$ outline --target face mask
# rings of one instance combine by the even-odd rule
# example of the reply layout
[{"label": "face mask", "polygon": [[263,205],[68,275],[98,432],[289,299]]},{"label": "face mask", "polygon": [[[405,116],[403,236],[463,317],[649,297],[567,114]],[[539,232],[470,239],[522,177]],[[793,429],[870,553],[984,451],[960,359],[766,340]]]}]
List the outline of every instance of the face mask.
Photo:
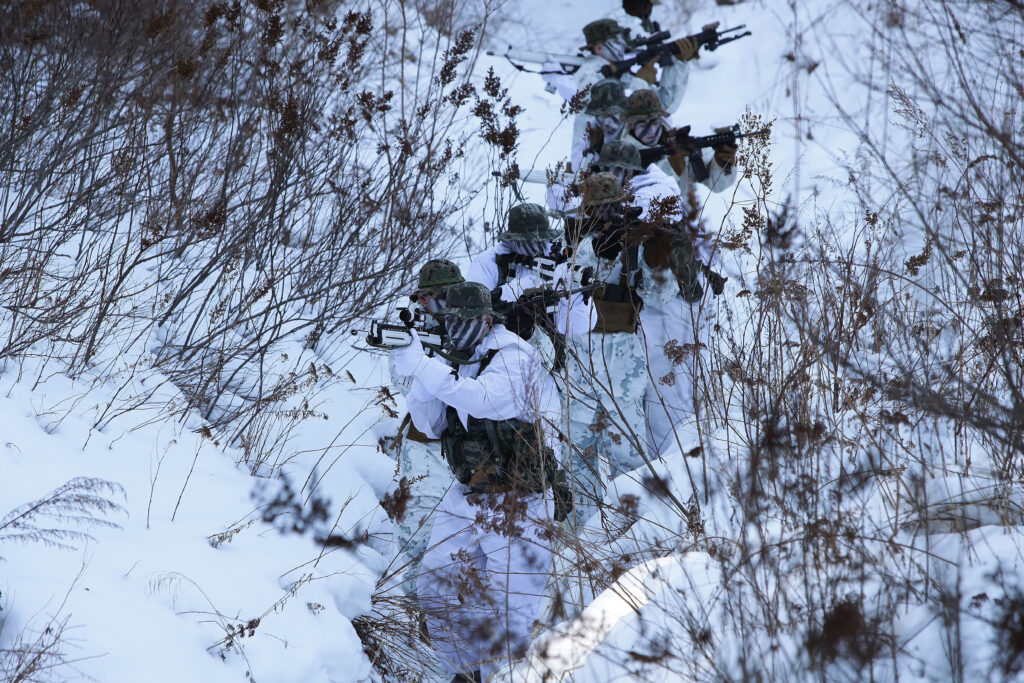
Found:
[{"label": "face mask", "polygon": [[613,62],[622,61],[625,55],[626,47],[625,41],[620,35],[616,35],[603,43],[602,54],[606,59]]},{"label": "face mask", "polygon": [[532,257],[537,257],[545,255],[550,252],[550,242],[543,240],[530,240],[526,241],[518,241],[510,243],[509,245],[513,252],[522,255]]},{"label": "face mask", "polygon": [[624,186],[628,180],[632,177],[632,169],[628,169],[620,166],[610,167],[609,171],[619,180],[620,184]]},{"label": "face mask", "polygon": [[434,297],[425,298],[423,305],[430,314],[434,315],[438,314],[445,305],[445,301],[446,300]]},{"label": "face mask", "polygon": [[633,122],[632,129],[634,136],[641,142],[646,145],[654,145],[658,140],[662,131],[662,122],[660,118],[654,119],[646,119]]},{"label": "face mask", "polygon": [[617,117],[611,116],[605,117],[597,117],[596,122],[602,131],[604,140],[613,140],[617,137],[622,125],[621,121]]},{"label": "face mask", "polygon": [[480,316],[469,319],[464,319],[453,316],[446,316],[445,323],[451,344],[456,350],[463,351],[470,350],[477,346],[487,333],[488,329],[484,316]]}]

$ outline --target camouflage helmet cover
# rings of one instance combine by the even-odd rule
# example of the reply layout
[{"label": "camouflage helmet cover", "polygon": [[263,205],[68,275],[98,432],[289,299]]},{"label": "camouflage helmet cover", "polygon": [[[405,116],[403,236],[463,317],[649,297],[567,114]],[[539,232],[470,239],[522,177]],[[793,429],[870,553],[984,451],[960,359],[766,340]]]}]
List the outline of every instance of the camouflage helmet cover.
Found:
[{"label": "camouflage helmet cover", "polygon": [[546,210],[541,205],[530,203],[524,203],[510,207],[508,214],[508,229],[498,235],[497,240],[504,242],[527,241],[536,240],[551,240],[558,239],[562,233],[551,228]]},{"label": "camouflage helmet cover", "polygon": [[625,198],[620,182],[613,174],[606,172],[601,172],[589,176],[580,182],[581,205],[583,209],[594,206],[619,202]]},{"label": "camouflage helmet cover", "polygon": [[622,116],[627,101],[622,82],[617,79],[604,79],[593,85],[590,92],[590,99],[585,110],[586,115],[598,117],[605,116]]},{"label": "camouflage helmet cover", "polygon": [[638,171],[646,171],[642,163],[640,152],[637,146],[629,142],[617,140],[605,143],[602,147],[597,165],[604,168],[616,166]]},{"label": "camouflage helmet cover", "polygon": [[500,316],[494,311],[491,302],[491,291],[484,285],[479,283],[466,281],[454,284],[448,288],[444,315],[456,317],[462,319],[470,319],[489,313],[495,315],[500,321]]},{"label": "camouflage helmet cover", "polygon": [[446,287],[452,284],[465,282],[458,265],[446,259],[431,259],[424,264],[419,271],[417,289],[409,295],[415,297],[423,293]]},{"label": "camouflage helmet cover", "polygon": [[596,46],[605,42],[614,36],[624,33],[626,29],[618,24],[614,19],[607,18],[594,21],[583,27],[583,33],[587,44],[580,49],[592,49]]},{"label": "camouflage helmet cover", "polygon": [[628,121],[653,117],[654,116],[664,116],[669,113],[665,110],[658,94],[654,89],[644,89],[633,92],[626,100],[624,110],[624,118]]}]

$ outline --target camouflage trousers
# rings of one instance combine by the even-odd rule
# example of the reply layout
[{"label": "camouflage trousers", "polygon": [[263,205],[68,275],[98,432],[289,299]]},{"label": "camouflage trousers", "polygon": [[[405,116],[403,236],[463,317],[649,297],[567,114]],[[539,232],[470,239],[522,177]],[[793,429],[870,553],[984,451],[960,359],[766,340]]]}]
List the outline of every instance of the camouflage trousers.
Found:
[{"label": "camouflage trousers", "polygon": [[695,373],[699,365],[701,344],[706,345],[707,323],[702,324],[702,302],[690,303],[678,296],[663,306],[646,306],[641,314],[641,332],[644,339],[650,373],[645,391],[644,409],[647,426],[647,452],[649,457],[656,458],[677,447],[687,447],[696,435],[694,422],[695,406]]},{"label": "camouflage trousers", "polygon": [[399,479],[406,478],[409,483],[409,494],[403,518],[396,524],[395,533],[397,552],[395,566],[401,578],[404,593],[411,594],[415,588],[415,581],[429,538],[433,521],[433,516],[438,504],[453,481],[453,476],[441,453],[440,441],[422,443],[405,438],[399,456]]},{"label": "camouflage trousers", "polygon": [[648,381],[644,344],[638,334],[620,333],[593,333],[572,338],[569,365],[570,385],[567,389],[568,436],[572,451],[568,476],[575,495],[575,523],[582,524],[597,511],[605,495],[608,480],[644,465],[642,450],[645,437],[644,397]]},{"label": "camouflage trousers", "polygon": [[480,670],[484,681],[493,672],[525,654],[535,623],[542,616],[551,569],[550,536],[545,532],[553,507],[550,495],[519,492],[473,494],[468,487],[455,483],[438,506],[430,541],[417,582],[417,597],[426,617],[427,628],[436,653],[450,674]]}]

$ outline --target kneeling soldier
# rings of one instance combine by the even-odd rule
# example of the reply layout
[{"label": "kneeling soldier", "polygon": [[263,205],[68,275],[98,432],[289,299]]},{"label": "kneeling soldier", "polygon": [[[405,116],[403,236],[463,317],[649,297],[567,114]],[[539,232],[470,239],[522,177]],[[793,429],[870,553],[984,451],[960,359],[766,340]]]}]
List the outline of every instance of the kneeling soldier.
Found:
[{"label": "kneeling soldier", "polygon": [[418,593],[434,647],[456,680],[483,680],[509,656],[518,657],[526,651],[535,619],[539,618],[550,570],[551,554],[544,526],[553,509],[555,519],[564,518],[571,503],[561,495],[566,490],[553,453],[560,414],[557,391],[535,348],[497,322],[488,288],[478,283],[468,282],[449,286],[444,317],[451,345],[463,359],[450,366],[425,354],[418,339],[396,353],[396,364],[400,373],[416,377],[406,400],[415,426],[429,436],[441,438],[444,455],[456,479],[438,506],[430,541],[418,580]]}]

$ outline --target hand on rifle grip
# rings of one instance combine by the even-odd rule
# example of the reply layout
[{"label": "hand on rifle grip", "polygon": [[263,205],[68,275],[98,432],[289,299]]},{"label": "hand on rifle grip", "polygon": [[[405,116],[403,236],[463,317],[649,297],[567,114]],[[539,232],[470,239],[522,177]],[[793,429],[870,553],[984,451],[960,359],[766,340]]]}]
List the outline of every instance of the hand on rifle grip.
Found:
[{"label": "hand on rifle grip", "polygon": [[683,62],[690,61],[699,57],[698,44],[692,39],[688,37],[684,37],[675,41],[676,51],[676,57]]}]

